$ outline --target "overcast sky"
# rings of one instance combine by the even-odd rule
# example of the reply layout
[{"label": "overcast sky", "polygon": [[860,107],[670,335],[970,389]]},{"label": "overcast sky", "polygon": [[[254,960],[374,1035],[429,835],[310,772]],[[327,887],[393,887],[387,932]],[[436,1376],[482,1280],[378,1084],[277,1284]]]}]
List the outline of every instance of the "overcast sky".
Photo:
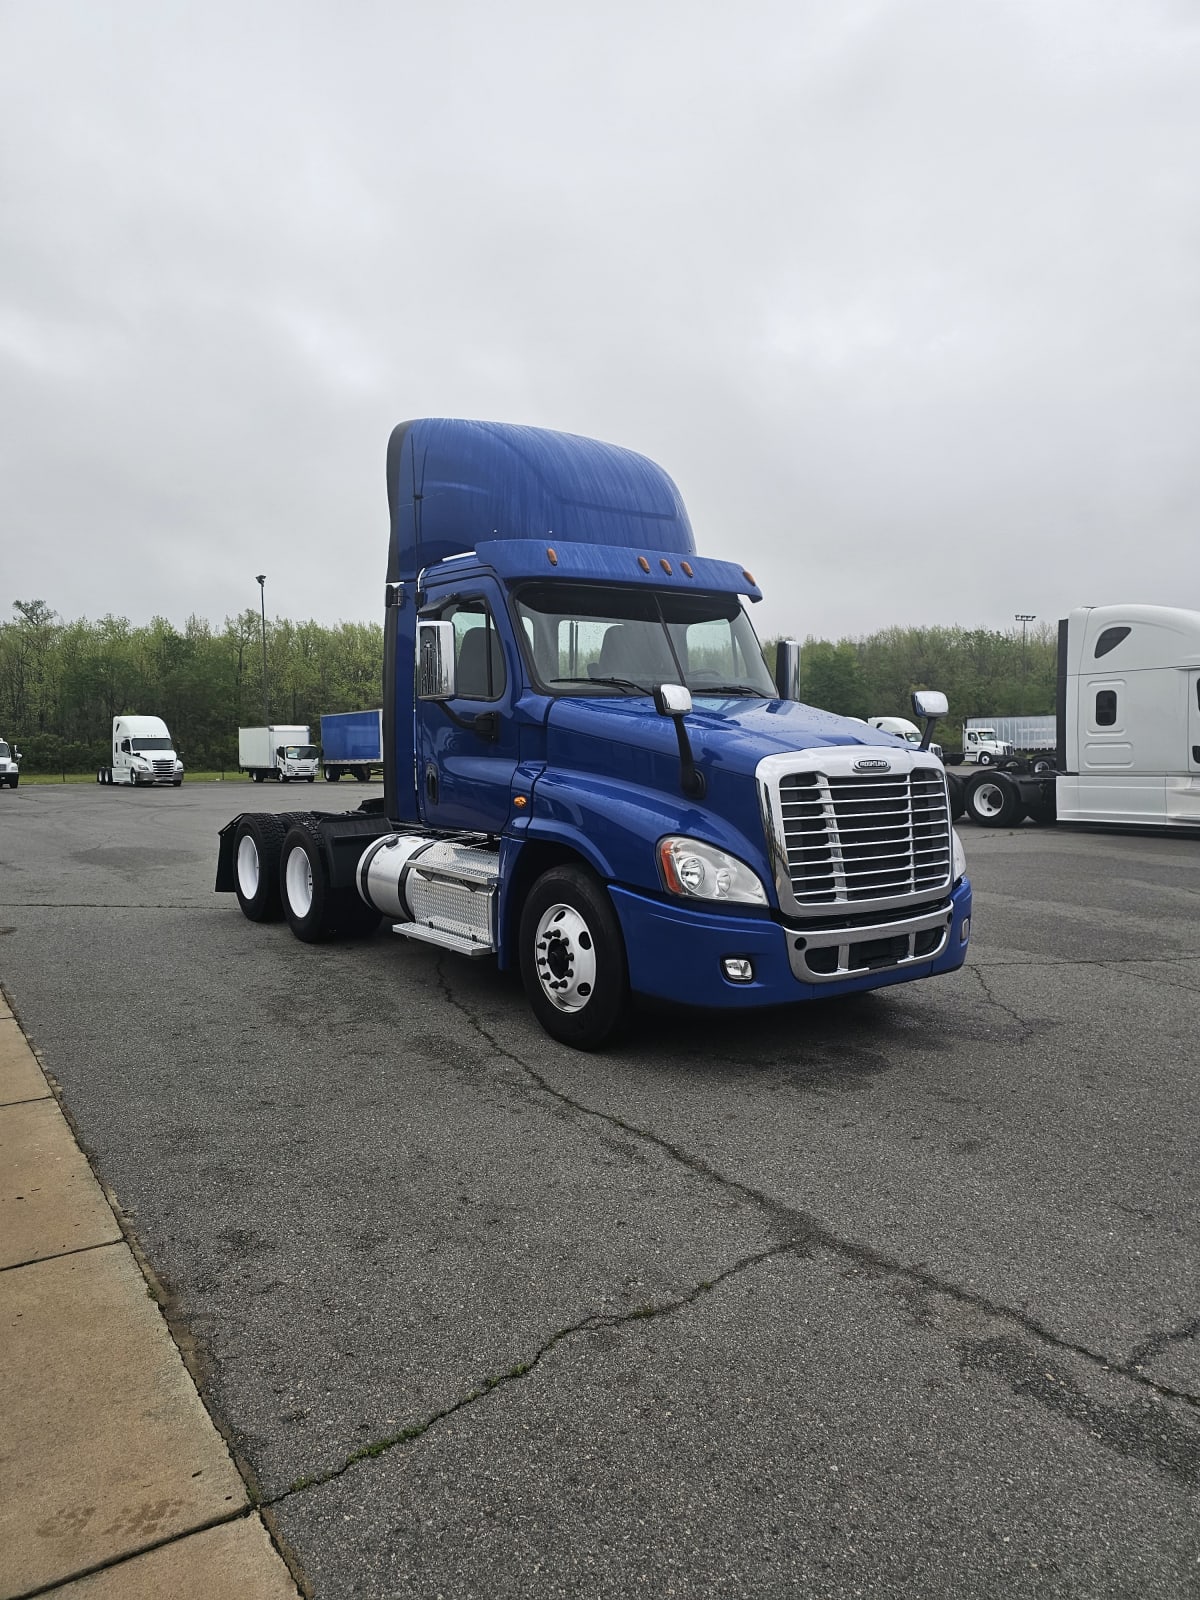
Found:
[{"label": "overcast sky", "polygon": [[593,435],[643,451],[672,473],[689,507],[701,553],[742,560],[765,588],[758,631],[853,636],[895,623],[1011,627],[1016,611],[1052,621],[1074,604],[1135,600],[1200,606],[1200,19],[1194,0],[669,0],[440,0],[340,3],[0,0],[0,619],[16,600],[43,599],[64,617],[223,618],[259,603],[255,573],[266,572],[269,617],[380,620],[386,554],[385,445],[394,422],[427,414],[516,421]]}]

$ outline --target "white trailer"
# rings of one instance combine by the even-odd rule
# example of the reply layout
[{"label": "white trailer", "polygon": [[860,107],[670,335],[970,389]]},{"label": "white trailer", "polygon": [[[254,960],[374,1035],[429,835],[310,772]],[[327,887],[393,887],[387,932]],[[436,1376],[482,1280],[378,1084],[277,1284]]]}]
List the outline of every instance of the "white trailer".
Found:
[{"label": "white trailer", "polygon": [[1059,625],[1057,714],[1059,733],[1056,765],[1047,773],[998,771],[974,774],[959,790],[967,815],[988,826],[1008,826],[1028,815],[1036,821],[1175,831],[1200,831],[1200,612],[1176,608],[1132,604],[1076,609]]},{"label": "white trailer", "polygon": [[181,786],[184,775],[184,767],[165,722],[160,717],[127,714],[114,717],[112,727],[112,765],[98,770],[97,781],[102,784],[132,786]]},{"label": "white trailer", "polygon": [[269,779],[281,782],[300,781],[314,782],[319,764],[319,753],[311,741],[309,727],[305,725],[270,725],[262,727],[239,728],[239,765],[256,783]]},{"label": "white trailer", "polygon": [[998,717],[969,717],[964,726],[964,740],[968,731],[987,731],[997,743],[1008,745],[1012,751],[1029,753],[1055,750],[1057,741],[1056,717],[1052,714],[1037,716]]}]

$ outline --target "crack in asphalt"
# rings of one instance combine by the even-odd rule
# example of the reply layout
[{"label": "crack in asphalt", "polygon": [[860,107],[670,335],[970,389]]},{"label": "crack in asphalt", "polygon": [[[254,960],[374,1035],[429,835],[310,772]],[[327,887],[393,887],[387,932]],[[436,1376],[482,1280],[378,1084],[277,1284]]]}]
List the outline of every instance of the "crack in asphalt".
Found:
[{"label": "crack in asphalt", "polygon": [[453,992],[439,959],[435,975],[444,996],[496,1053],[513,1063],[544,1094],[571,1109],[575,1114],[601,1121],[655,1147],[692,1172],[725,1190],[741,1196],[774,1226],[779,1242],[776,1252],[822,1248],[865,1269],[893,1277],[1019,1327],[1048,1346],[1076,1356],[1106,1373],[1117,1373],[1160,1397],[1200,1408],[1200,1395],[1155,1381],[1128,1361],[1115,1363],[1090,1348],[1063,1337],[1027,1313],[993,1301],[979,1293],[945,1281],[919,1264],[908,1264],[869,1245],[840,1237],[815,1217],[782,1204],[768,1194],[726,1174],[662,1136],[618,1116],[589,1107],[554,1086],[532,1066],[502,1044]]},{"label": "crack in asphalt", "polygon": [[978,965],[973,963],[968,969],[976,978],[988,1003],[1010,1018],[1019,1030],[1018,1044],[1024,1042],[1029,1038],[1031,1030],[1028,1022],[1017,1012],[996,997]]},{"label": "crack in asphalt", "polygon": [[429,1415],[425,1419],[355,1450],[338,1466],[321,1473],[300,1477],[277,1495],[259,1502],[260,1507],[273,1509],[292,1496],[337,1480],[356,1465],[420,1438],[436,1424],[481,1401],[508,1384],[524,1379],[560,1344],[578,1334],[663,1318],[685,1309],[733,1277],[793,1248],[787,1244],[779,1244],[743,1257],[710,1279],[702,1280],[685,1293],[660,1302],[650,1302],[623,1313],[592,1313],[552,1334],[529,1358],[498,1374],[489,1375],[459,1399]]},{"label": "crack in asphalt", "polygon": [[1128,1367],[1139,1369],[1162,1354],[1171,1344],[1188,1342],[1200,1334],[1200,1317],[1196,1317],[1174,1330],[1162,1330],[1151,1335],[1134,1349],[1128,1359]]}]

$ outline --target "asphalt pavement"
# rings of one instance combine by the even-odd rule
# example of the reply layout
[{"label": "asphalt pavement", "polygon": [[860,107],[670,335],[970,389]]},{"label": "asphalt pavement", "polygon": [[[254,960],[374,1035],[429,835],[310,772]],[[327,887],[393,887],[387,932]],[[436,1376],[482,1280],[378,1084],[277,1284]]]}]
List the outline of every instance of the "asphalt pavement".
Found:
[{"label": "asphalt pavement", "polygon": [[679,1596],[1193,1596],[1200,1592],[1200,1285],[1196,1169],[1200,842],[1046,829],[962,830],[976,893],[973,950],[962,973],[873,995],[743,1018],[655,1011],[618,1050],[583,1057],[540,1033],[512,976],[380,933],[366,942],[315,948],[242,918],[233,897],[213,894],[217,829],[240,809],[349,808],[372,788],[186,785],[176,792],[28,785],[0,796],[0,984],[159,1288],[170,1324],[267,1526],[314,1597]]}]

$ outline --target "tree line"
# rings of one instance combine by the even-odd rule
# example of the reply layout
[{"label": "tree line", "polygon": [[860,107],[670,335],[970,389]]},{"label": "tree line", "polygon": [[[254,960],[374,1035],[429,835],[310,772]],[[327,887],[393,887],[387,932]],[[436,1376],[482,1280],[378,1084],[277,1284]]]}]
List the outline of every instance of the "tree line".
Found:
[{"label": "tree line", "polygon": [[[161,617],[139,627],[122,617],[65,621],[42,600],[13,602],[14,619],[0,623],[0,736],[21,746],[28,772],[86,772],[108,762],[112,717],[125,712],[163,717],[191,770],[237,770],[237,728],[264,722],[263,629],[261,615],[250,608],[216,628],[194,616],[180,630]],[[942,743],[968,715],[1044,714],[1054,710],[1056,630],[1047,623],[1026,634],[951,627],[891,628],[860,638],[806,638],[801,653],[801,696],[813,706],[851,716],[909,715],[913,688],[942,688],[951,702]],[[265,677],[266,721],[310,725],[316,738],[321,713],[373,708],[382,702],[383,626],[371,623],[322,624],[275,619],[266,621]],[[765,646],[768,663],[774,662],[774,640]]]}]

